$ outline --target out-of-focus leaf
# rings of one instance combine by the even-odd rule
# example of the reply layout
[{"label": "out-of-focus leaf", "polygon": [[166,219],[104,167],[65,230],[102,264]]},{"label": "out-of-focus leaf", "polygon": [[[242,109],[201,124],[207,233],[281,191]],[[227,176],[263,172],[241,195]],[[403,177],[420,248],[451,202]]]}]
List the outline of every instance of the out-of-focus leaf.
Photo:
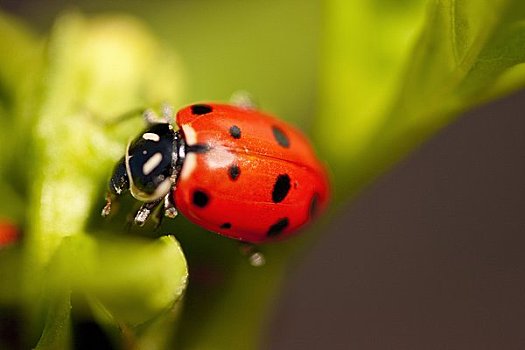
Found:
[{"label": "out-of-focus leaf", "polygon": [[20,296],[21,282],[21,269],[20,262],[22,257],[21,250],[16,246],[10,246],[8,247],[0,248],[0,279],[2,282],[2,286],[0,289],[0,307],[11,306],[16,305]]},{"label": "out-of-focus leaf", "polygon": [[[177,314],[178,304],[186,287],[187,275],[186,261],[177,241],[172,236],[165,236],[155,241],[122,239],[104,240],[96,240],[85,235],[76,235],[63,240],[47,267],[48,277],[45,282],[45,301],[46,326],[39,344],[55,344],[63,339],[69,338],[69,328],[70,292],[80,300],[87,300],[92,308],[91,312],[100,323],[109,329],[116,330],[119,337],[124,334],[128,337],[124,341],[140,344],[144,342],[152,349],[161,349],[169,341]],[[122,342],[118,337],[114,343]],[[172,328],[166,330],[167,324]]]},{"label": "out-of-focus leaf", "polygon": [[[114,326],[131,327],[138,343],[143,335],[153,344],[153,331],[146,326],[147,321],[172,320],[171,313],[185,288],[186,262],[178,244],[173,238],[164,238],[152,243],[120,242],[118,246],[106,241],[92,241],[86,234],[87,226],[97,221],[101,227],[100,208],[103,204],[104,188],[100,185],[106,182],[114,163],[122,156],[128,138],[140,130],[142,121],[139,114],[128,121],[116,123],[118,117],[124,113],[167,101],[174,103],[179,99],[180,71],[175,56],[159,44],[138,21],[126,16],[97,17],[89,20],[75,13],[60,17],[53,29],[44,51],[36,40],[31,43],[26,34],[8,21],[0,20],[0,31],[21,39],[10,50],[18,52],[20,62],[13,58],[0,68],[0,82],[10,87],[12,77],[25,77],[25,69],[39,73],[31,76],[32,86],[18,94],[16,89],[7,88],[14,97],[5,98],[5,115],[13,119],[15,127],[9,129],[11,143],[3,144],[2,151],[17,155],[21,162],[2,156],[2,162],[16,186],[7,186],[5,194],[13,193],[13,203],[25,205],[23,253],[17,263],[21,277],[17,303],[23,305],[27,315],[27,346],[34,346],[38,338],[38,348],[68,348],[70,344],[71,295],[83,294],[106,312]],[[27,123],[22,131],[19,126],[28,116],[26,104],[31,106],[31,123]],[[12,290],[6,290],[5,300],[14,302]],[[4,215],[22,218],[17,208],[12,214],[2,211]],[[17,186],[23,188],[24,197],[18,201]],[[13,266],[11,258],[5,258],[6,268]],[[29,64],[25,57],[35,58],[35,64]],[[16,169],[25,174],[17,177]],[[142,323],[140,331],[133,328]]]},{"label": "out-of-focus leaf", "polygon": [[[412,1],[404,3],[405,11],[387,11],[389,1],[361,1],[348,3],[340,0],[330,1],[326,34],[327,50],[325,58],[320,120],[318,126],[320,140],[329,140],[320,143],[323,150],[337,167],[338,187],[341,198],[357,189],[467,108],[495,97],[525,84],[524,68],[517,66],[524,61],[524,31],[525,7],[521,1],[502,0],[490,2],[479,2],[463,0],[429,1],[424,24],[418,36],[421,10],[425,1]],[[353,17],[370,18],[375,27],[364,30],[362,24]],[[377,38],[390,38],[386,44]],[[390,46],[401,50],[388,52]]]},{"label": "out-of-focus leaf", "polygon": [[[0,63],[3,67],[0,70],[0,104],[6,107],[10,107],[14,104],[17,95],[24,86],[30,80],[34,82],[33,72],[34,74],[35,63],[38,63],[41,46],[38,42],[36,37],[20,22],[0,12],[0,47],[3,53],[0,58]],[[11,119],[6,113],[0,116],[3,121]]]},{"label": "out-of-focus leaf", "polygon": [[[43,333],[36,349],[64,349],[70,346],[70,312],[72,308],[70,294],[79,295],[89,300],[94,314],[101,324],[118,331],[119,338],[115,339],[115,343],[145,344],[148,349],[165,349],[169,341],[177,314],[178,304],[186,287],[187,275],[186,263],[182,251],[174,238],[167,236],[154,241],[133,241],[120,239],[113,241],[96,241],[84,235],[77,235],[63,240],[47,268],[49,275],[45,283],[45,325]],[[125,333],[125,340],[119,339]]]},{"label": "out-of-focus leaf", "polygon": [[90,266],[84,275],[75,274],[71,276],[79,290],[84,292],[98,300],[98,306],[103,307],[114,319],[116,324],[124,323],[134,327],[151,320],[156,316],[166,311],[172,310],[176,303],[181,297],[186,286],[187,276],[186,262],[182,251],[176,240],[171,236],[165,236],[155,241],[143,242],[125,241],[121,240],[114,242],[101,242],[88,260]]},{"label": "out-of-focus leaf", "polygon": [[[139,23],[127,17],[110,17],[87,20],[73,13],[59,19],[51,35],[47,51],[46,71],[42,80],[42,103],[37,117],[34,121],[35,157],[32,163],[33,173],[32,181],[31,228],[28,233],[28,248],[35,265],[39,266],[50,257],[62,238],[82,232],[92,205],[100,202],[101,195],[99,185],[109,176],[108,171],[123,153],[125,144],[130,135],[140,130],[142,122],[138,116],[129,123],[111,127],[106,123],[126,112],[142,107],[150,100],[176,100],[177,86],[176,68],[168,51],[160,48]],[[170,80],[170,84],[158,84],[155,77],[161,73]]]},{"label": "out-of-focus leaf", "polygon": [[[314,135],[318,141],[318,147],[328,156],[339,172],[341,165],[358,156],[367,152],[366,147],[374,133],[382,124],[390,107],[390,102],[397,93],[403,68],[407,63],[412,61],[410,51],[419,35],[424,19],[425,0],[416,0],[397,2],[378,0],[363,0],[355,1],[331,0],[326,3],[321,72],[320,115],[317,121]],[[347,178],[337,176],[335,181],[346,182]]]},{"label": "out-of-focus leaf", "polygon": [[0,206],[0,213],[19,222],[24,218],[24,181],[27,177],[27,170],[23,170],[26,164],[29,146],[31,139],[25,135],[30,128],[34,110],[37,102],[34,98],[40,77],[39,73],[42,65],[42,43],[21,22],[4,14],[0,13],[0,62],[0,120],[1,124],[0,133],[1,144],[0,151],[0,177],[2,181],[0,191],[9,201],[3,200]]},{"label": "out-of-focus leaf", "polygon": [[46,305],[45,326],[41,336],[35,348],[37,350],[69,349],[71,345],[70,333],[71,329],[70,316],[71,306],[69,296],[69,292],[67,290],[62,291],[63,295],[56,295],[47,302],[50,302]]}]

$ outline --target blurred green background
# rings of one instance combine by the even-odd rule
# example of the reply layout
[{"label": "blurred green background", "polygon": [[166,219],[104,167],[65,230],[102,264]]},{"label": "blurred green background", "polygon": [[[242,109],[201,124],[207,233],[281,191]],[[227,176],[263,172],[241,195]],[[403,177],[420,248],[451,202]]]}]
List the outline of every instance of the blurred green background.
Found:
[{"label": "blurred green background", "polygon": [[[200,0],[196,1],[90,1],[81,1],[66,3],[58,1],[32,2],[5,2],[11,10],[29,19],[32,27],[44,33],[50,29],[58,15],[69,10],[78,10],[87,15],[106,14],[126,14],[136,16],[171,50],[175,52],[182,69],[180,78],[184,87],[180,92],[180,106],[202,100],[228,100],[233,92],[242,89],[254,94],[263,108],[285,116],[290,120],[307,120],[312,118],[315,111],[319,80],[318,73],[320,57],[319,49],[321,36],[323,5],[318,1],[224,1]],[[164,79],[159,75],[158,80]]]},{"label": "blurred green background", "polygon": [[[25,232],[23,246],[2,251],[1,275],[7,283],[0,295],[8,332],[7,345],[14,339],[27,346],[46,348],[73,347],[110,345],[119,348],[251,349],[266,343],[265,336],[272,307],[282,282],[304,250],[315,243],[321,233],[329,235],[327,224],[355,194],[422,142],[470,108],[524,86],[525,6],[520,1],[500,0],[489,3],[473,1],[377,0],[342,1],[265,1],[201,0],[197,1],[80,1],[67,3],[56,1],[0,1],[2,9],[22,22],[3,16],[0,37],[4,53],[0,71],[4,146],[1,160],[4,197],[13,198],[1,207],[3,216],[19,224]],[[126,139],[141,129],[139,120],[108,128],[96,123],[97,118],[107,122],[120,113],[157,104],[166,98],[177,107],[198,101],[227,101],[235,90],[249,90],[262,108],[296,124],[308,134],[332,173],[334,198],[332,209],[315,227],[294,240],[262,247],[269,263],[263,269],[252,269],[238,253],[234,243],[195,227],[181,218],[163,225],[162,232],[175,232],[184,256],[174,240],[135,241],[121,234],[125,213],[108,223],[98,217],[106,179],[113,163],[122,152]],[[179,296],[183,289],[187,260],[190,281],[182,304]],[[318,287],[315,279],[302,291],[307,295]],[[345,225],[343,231],[350,234],[353,230]],[[20,286],[23,297],[15,296]]]}]

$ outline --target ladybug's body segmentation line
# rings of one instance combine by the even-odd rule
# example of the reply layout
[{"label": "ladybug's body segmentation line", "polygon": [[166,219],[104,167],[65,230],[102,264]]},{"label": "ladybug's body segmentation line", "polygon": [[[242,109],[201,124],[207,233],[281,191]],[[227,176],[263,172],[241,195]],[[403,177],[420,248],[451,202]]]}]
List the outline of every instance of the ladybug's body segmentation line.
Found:
[{"label": "ladybug's body segmentation line", "polygon": [[144,203],[135,216],[135,223],[142,226],[152,213],[174,217],[180,212],[193,222],[209,230],[231,238],[250,243],[260,243],[290,235],[308,222],[327,205],[329,194],[329,185],[326,172],[306,138],[295,128],[273,117],[253,109],[223,104],[195,104],[180,110],[177,114],[175,122],[177,131],[168,117],[158,121],[150,115],[146,119],[151,125],[128,145],[125,156],[118,162],[110,179],[106,205],[103,210],[103,216],[111,212],[111,203],[128,189],[136,199]]}]

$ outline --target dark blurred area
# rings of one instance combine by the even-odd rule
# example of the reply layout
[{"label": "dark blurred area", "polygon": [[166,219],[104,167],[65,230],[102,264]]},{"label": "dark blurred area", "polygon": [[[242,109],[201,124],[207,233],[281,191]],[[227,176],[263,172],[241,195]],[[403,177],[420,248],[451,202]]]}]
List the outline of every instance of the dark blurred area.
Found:
[{"label": "dark blurred area", "polygon": [[267,349],[525,349],[525,302],[525,256],[522,249],[525,244],[525,118],[525,90],[509,97],[468,113],[441,132],[376,182],[348,206],[291,274],[277,307],[278,313],[271,322]]}]

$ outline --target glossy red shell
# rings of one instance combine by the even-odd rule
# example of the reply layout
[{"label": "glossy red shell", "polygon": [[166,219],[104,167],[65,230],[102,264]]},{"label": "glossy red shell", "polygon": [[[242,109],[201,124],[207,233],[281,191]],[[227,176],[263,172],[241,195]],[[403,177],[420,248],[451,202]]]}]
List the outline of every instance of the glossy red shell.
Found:
[{"label": "glossy red shell", "polygon": [[262,112],[230,105],[216,104],[188,106],[177,113],[176,122],[181,129],[188,148],[197,152],[188,152],[174,191],[175,202],[178,210],[195,223],[207,229],[231,238],[256,243],[287,236],[295,232],[326,207],[329,196],[329,184],[325,168],[318,160],[308,140],[300,131],[288,124]]}]

